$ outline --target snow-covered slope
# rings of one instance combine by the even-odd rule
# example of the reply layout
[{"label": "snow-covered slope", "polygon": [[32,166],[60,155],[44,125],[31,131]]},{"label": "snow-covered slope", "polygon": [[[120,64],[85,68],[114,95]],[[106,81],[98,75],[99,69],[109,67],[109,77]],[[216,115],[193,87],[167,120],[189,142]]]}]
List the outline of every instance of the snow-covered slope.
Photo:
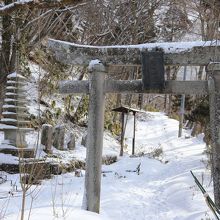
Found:
[{"label": "snow-covered slope", "polygon": [[[59,217],[59,214],[56,218],[56,215],[53,215],[53,213],[48,212],[48,208],[37,208],[39,209],[34,209],[32,213],[31,214],[31,220],[54,220],[58,219],[67,220],[105,220],[109,220],[106,216],[95,214],[97,213],[94,213],[82,210],[76,210],[72,211],[71,215],[66,215],[66,217]],[[13,219],[11,220],[19,219],[16,213],[6,218],[7,219]],[[29,212],[28,211],[24,214],[27,216],[28,216]],[[62,209],[59,210],[62,212]]]},{"label": "snow-covered slope", "polygon": [[[104,170],[111,170],[114,172],[103,179],[104,185],[111,185],[110,188],[103,187],[103,201],[102,208],[113,218],[134,220],[149,219],[178,220],[176,219],[192,220],[204,218],[208,209],[204,201],[201,193],[196,187],[190,173],[192,169],[201,180],[201,174],[206,174],[204,161],[206,161],[206,156],[203,152],[205,147],[201,137],[195,138],[189,138],[188,132],[184,130],[182,138],[177,138],[178,132],[178,122],[160,113],[151,113],[146,117],[146,121],[143,119],[137,123],[137,132],[136,137],[137,153],[142,153],[151,155],[158,149],[163,149],[163,153],[158,158],[163,162],[145,157],[139,157],[133,158],[125,157],[118,162],[110,166],[105,166]],[[129,118],[128,127],[126,132],[128,148],[128,152],[131,153],[131,142],[133,125],[132,118]],[[135,173],[126,172],[126,170],[134,170],[141,162],[141,167],[140,176]],[[202,180],[206,187],[210,180],[209,178]]]},{"label": "snow-covered slope", "polygon": [[[196,186],[190,173],[192,169],[208,191],[211,191],[209,171],[205,170],[206,164],[205,145],[202,139],[202,135],[196,138],[190,137],[189,132],[184,130],[182,138],[177,138],[178,130],[178,122],[169,118],[162,113],[148,113],[139,116],[137,121],[136,140],[136,149],[137,157],[130,157],[133,126],[132,117],[128,117],[128,124],[126,130],[126,141],[127,147],[125,156],[119,158],[118,162],[108,166],[104,165],[102,169],[103,171],[101,201],[101,215],[97,217],[96,215],[91,216],[78,211],[81,207],[84,185],[84,171],[82,171],[82,177],[75,177],[74,173],[70,173],[55,177],[51,180],[44,181],[42,185],[37,187],[34,192],[27,197],[26,207],[28,212],[31,202],[31,198],[33,198],[32,219],[50,220],[54,215],[58,219],[94,220],[98,219],[137,220],[191,220],[212,219],[213,217],[205,203],[202,195]],[[6,219],[13,220],[18,219],[21,202],[21,193],[14,190],[9,181],[1,185],[0,192],[0,206],[4,212],[6,209]],[[110,138],[108,133],[105,137],[104,144],[106,150],[110,149],[119,154],[119,143],[116,147],[117,142]],[[18,175],[8,175],[8,179],[19,186],[18,179]],[[78,156],[85,153],[79,149],[83,146],[78,145],[76,149]],[[8,191],[13,191],[13,196],[6,196]],[[135,172],[138,166],[140,166],[140,172]]]}]

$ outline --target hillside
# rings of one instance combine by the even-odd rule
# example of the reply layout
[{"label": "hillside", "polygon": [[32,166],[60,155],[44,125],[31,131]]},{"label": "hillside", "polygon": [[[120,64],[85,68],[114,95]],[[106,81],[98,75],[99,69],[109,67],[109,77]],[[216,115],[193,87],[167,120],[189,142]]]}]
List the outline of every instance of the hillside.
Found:
[{"label": "hillside", "polygon": [[[177,138],[178,128],[178,121],[170,119],[163,113],[156,112],[156,113],[147,112],[138,116],[136,135],[137,140],[136,145],[136,157],[130,157],[132,128],[133,124],[132,117],[128,116],[128,124],[125,137],[127,146],[127,149],[124,157],[119,157],[118,161],[109,166],[105,165],[101,168],[103,172],[102,183],[101,206],[101,219],[104,220],[107,216],[109,219],[130,220],[154,219],[173,220],[191,220],[212,219],[212,214],[206,204],[201,193],[195,184],[189,170],[193,170],[196,175],[201,181],[206,189],[212,190],[210,182],[210,173],[206,170],[207,164],[207,155],[204,153],[205,149],[205,145],[202,139],[202,135],[196,138],[190,137],[189,131],[184,130],[183,138]],[[42,220],[57,219],[52,217],[56,215],[58,219],[82,219],[86,219],[82,212],[76,211],[81,208],[83,194],[84,174],[82,170],[82,177],[75,177],[74,173],[69,173],[54,177],[53,179],[44,181],[42,185],[36,187],[32,187],[33,192],[28,196],[27,207],[31,204],[31,199],[33,196],[33,203],[31,219],[39,219],[39,212]],[[10,180],[19,187],[19,179],[18,175],[8,175],[8,181],[2,184],[0,192],[1,197],[0,202],[2,209],[1,213],[5,213],[6,219],[13,220],[18,219],[18,215],[21,203],[21,193],[13,191],[13,195],[9,196],[8,192],[13,190]],[[119,143],[106,132],[104,142],[104,148],[107,153],[119,154]],[[77,157],[85,158],[84,147],[80,145],[80,137],[76,147]],[[135,172],[139,164],[140,166],[140,172]],[[90,220],[94,218],[89,217]]]}]

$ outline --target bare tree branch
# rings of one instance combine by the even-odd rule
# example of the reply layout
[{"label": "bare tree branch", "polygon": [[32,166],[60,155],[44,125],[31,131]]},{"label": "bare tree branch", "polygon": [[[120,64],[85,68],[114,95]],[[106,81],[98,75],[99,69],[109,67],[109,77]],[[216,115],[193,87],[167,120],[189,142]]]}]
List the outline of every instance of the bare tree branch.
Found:
[{"label": "bare tree branch", "polygon": [[47,9],[51,8],[60,7],[68,5],[75,5],[84,2],[84,0],[59,0],[61,1],[55,0],[26,0],[24,1],[17,1],[10,4],[4,6],[0,8],[0,16],[8,14],[18,10],[24,7],[32,8],[36,8],[40,9],[47,8]]}]

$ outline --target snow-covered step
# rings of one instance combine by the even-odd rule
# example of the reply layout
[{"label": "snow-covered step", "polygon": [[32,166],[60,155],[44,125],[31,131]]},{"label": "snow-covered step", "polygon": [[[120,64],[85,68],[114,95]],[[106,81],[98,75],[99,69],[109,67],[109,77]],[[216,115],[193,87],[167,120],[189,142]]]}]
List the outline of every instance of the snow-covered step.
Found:
[{"label": "snow-covered step", "polygon": [[9,105],[23,105],[27,103],[27,100],[25,100],[19,99],[21,100],[17,99],[11,99],[8,98],[4,99],[4,102]]},{"label": "snow-covered step", "polygon": [[16,123],[22,123],[20,124],[30,123],[30,121],[28,120],[20,120],[9,118],[2,118],[0,121],[0,122],[5,123],[13,123],[11,122]]},{"label": "snow-covered step", "polygon": [[6,118],[10,118],[19,120],[20,119],[27,119],[31,116],[29,114],[25,113],[21,114],[23,115],[19,115],[15,112],[5,111],[3,112],[2,113],[3,117]]},{"label": "snow-covered step", "polygon": [[18,99],[26,99],[26,95],[24,94],[18,94],[14,92],[6,92],[6,94],[5,94],[7,98]]},{"label": "snow-covered step", "polygon": [[3,107],[3,111],[5,112],[9,112],[20,113],[18,114],[22,113],[20,114],[26,113],[26,111],[27,107],[24,105],[20,106],[19,104],[18,106],[14,105],[8,106],[10,105],[5,105],[7,106]]},{"label": "snow-covered step", "polygon": [[3,105],[3,110],[6,111],[4,110],[11,112],[16,112],[14,113],[18,112],[17,113],[19,112],[21,114],[25,113],[26,109],[27,109],[26,106],[22,106],[8,105]]},{"label": "snow-covered step", "polygon": [[17,130],[23,133],[25,132],[29,132],[35,130],[32,128],[24,128],[11,125],[1,124],[0,125],[0,131],[13,130]]},{"label": "snow-covered step", "polygon": [[7,92],[11,92],[14,93],[18,91],[20,92],[18,93],[26,93],[26,90],[21,87],[9,86],[7,86],[6,89]]},{"label": "snow-covered step", "polygon": [[4,124],[9,125],[20,127],[29,127],[31,126],[31,122],[26,120],[19,120],[8,118],[4,118],[0,120],[0,123]]},{"label": "snow-covered step", "polygon": [[18,102],[17,105],[9,104],[7,104],[3,105],[3,109],[10,109],[23,110],[27,109],[27,106],[24,104],[20,105]]},{"label": "snow-covered step", "polygon": [[3,105],[3,108],[14,108],[27,109],[25,108],[27,107],[23,106],[9,105],[5,104],[7,105]]},{"label": "snow-covered step", "polygon": [[27,98],[20,97],[10,96],[12,97],[8,97],[4,99],[4,102],[5,104],[10,101],[15,101],[13,102],[17,101],[15,102],[27,103],[31,100]]},{"label": "snow-covered step", "polygon": [[20,120],[9,118],[2,118],[0,121],[3,122],[15,122],[24,123],[28,123],[31,121],[25,120]]},{"label": "snow-covered step", "polygon": [[8,80],[7,83],[7,85],[14,86],[23,86],[27,85],[27,83],[18,81]]}]

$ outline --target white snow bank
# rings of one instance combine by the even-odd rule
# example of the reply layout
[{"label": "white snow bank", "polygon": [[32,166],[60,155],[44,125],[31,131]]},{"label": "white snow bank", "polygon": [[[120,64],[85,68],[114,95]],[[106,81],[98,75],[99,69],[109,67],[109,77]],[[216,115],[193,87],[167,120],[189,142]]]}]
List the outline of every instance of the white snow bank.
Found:
[{"label": "white snow bank", "polygon": [[[10,164],[18,164],[18,158],[9,154],[6,154],[0,153],[0,159],[1,157],[0,164],[5,164],[3,163]],[[6,149],[7,148],[11,147],[9,145],[5,145]],[[4,148],[4,145],[0,146]],[[13,147],[12,149],[14,149]]]},{"label": "white snow bank", "polygon": [[[170,119],[163,113],[148,113],[137,115],[136,128],[136,145],[135,152],[143,156],[138,157],[130,157],[132,145],[133,117],[129,115],[125,134],[126,142],[125,153],[123,157],[119,157],[118,162],[108,165],[103,165],[102,170],[101,215],[79,211],[82,204],[83,192],[84,191],[85,173],[83,170],[81,177],[76,177],[74,172],[52,177],[52,179],[43,181],[35,192],[40,192],[33,204],[33,208],[31,214],[31,220],[46,220],[59,219],[63,220],[63,209],[67,220],[95,220],[106,220],[105,213],[110,219],[123,220],[155,220],[159,219],[166,220],[190,220],[213,219],[213,216],[205,202],[202,194],[196,185],[190,173],[190,169],[194,172],[212,198],[213,198],[213,189],[210,183],[210,170],[206,170],[207,164],[207,156],[204,152],[205,148],[205,144],[202,140],[202,135],[195,137],[190,137],[189,131],[183,129],[183,138],[178,138],[178,121]],[[6,212],[6,219],[12,220],[19,219],[19,212],[21,205],[21,197],[17,191],[14,197],[11,197]],[[104,139],[104,152],[119,154],[120,148],[119,143],[109,134],[105,132]],[[80,145],[80,140],[78,138],[75,151],[64,151],[60,157],[65,160],[72,157],[79,158],[85,158],[85,153],[86,149]],[[161,156],[155,159],[147,157],[148,153],[160,148],[162,149]],[[0,185],[0,192],[7,194],[10,189],[10,181]],[[18,183],[17,176],[9,174],[8,179]],[[30,208],[31,200],[31,196],[27,196],[26,209]],[[35,132],[29,134],[27,139],[33,143]],[[0,207],[3,207],[7,200],[5,199],[0,199]],[[53,207],[52,202],[53,200],[57,218],[53,217]],[[135,172],[138,166],[140,166],[140,172]],[[3,139],[3,135],[0,131],[0,140]]]},{"label": "white snow bank", "polygon": [[[53,213],[52,209],[48,209],[48,207],[44,207],[44,208],[33,209],[31,213],[31,220],[52,220],[56,219],[65,220],[104,220],[110,220],[110,219],[102,215],[82,210],[72,210],[69,212],[68,212],[62,216],[57,216],[57,219],[53,214]],[[14,215],[7,216],[7,220],[13,220],[18,219],[19,214],[12,214]],[[25,215],[27,217],[29,212],[26,212]],[[27,219],[26,217],[25,220]],[[66,208],[65,206],[64,208]]]}]

